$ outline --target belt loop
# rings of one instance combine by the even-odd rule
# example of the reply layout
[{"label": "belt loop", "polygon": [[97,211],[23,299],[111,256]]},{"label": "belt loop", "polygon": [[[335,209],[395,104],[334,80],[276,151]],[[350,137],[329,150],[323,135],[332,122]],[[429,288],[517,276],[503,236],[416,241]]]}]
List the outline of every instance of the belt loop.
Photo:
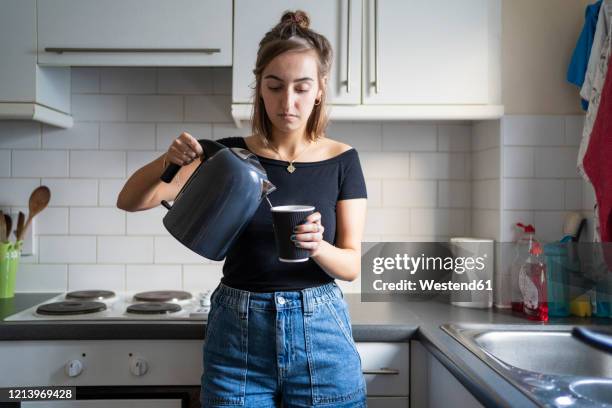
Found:
[{"label": "belt loop", "polygon": [[314,307],[314,302],[313,291],[307,288],[302,290],[302,294],[303,310],[305,316],[312,316]]},{"label": "belt loop", "polygon": [[249,305],[250,293],[249,291],[242,291],[241,293],[240,291],[239,307],[239,311],[240,317],[242,320],[246,320],[248,316]]}]

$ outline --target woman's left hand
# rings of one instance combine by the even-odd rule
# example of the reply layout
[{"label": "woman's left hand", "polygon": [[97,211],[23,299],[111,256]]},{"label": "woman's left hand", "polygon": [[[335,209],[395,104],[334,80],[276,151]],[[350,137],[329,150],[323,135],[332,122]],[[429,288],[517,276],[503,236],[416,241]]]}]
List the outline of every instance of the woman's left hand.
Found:
[{"label": "woman's left hand", "polygon": [[299,225],[294,228],[294,233],[291,237],[297,247],[303,248],[309,250],[311,257],[316,255],[320,249],[323,237],[324,228],[321,223],[321,215],[319,212],[315,212],[307,217],[304,224]]}]

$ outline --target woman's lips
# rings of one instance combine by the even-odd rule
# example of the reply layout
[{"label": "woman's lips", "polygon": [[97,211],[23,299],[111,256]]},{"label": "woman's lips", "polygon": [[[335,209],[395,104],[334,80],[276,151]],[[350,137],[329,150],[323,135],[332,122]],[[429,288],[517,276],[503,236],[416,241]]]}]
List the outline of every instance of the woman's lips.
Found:
[{"label": "woman's lips", "polygon": [[297,120],[297,116],[296,115],[284,114],[280,114],[281,119],[285,120],[286,121],[293,121]]}]

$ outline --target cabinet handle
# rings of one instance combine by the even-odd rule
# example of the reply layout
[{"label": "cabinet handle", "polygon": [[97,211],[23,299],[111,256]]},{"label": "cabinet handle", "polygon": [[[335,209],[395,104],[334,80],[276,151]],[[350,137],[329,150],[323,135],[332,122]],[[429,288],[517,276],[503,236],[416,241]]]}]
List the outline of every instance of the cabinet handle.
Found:
[{"label": "cabinet handle", "polygon": [[376,370],[377,369],[369,370],[363,370],[362,372],[363,374],[380,375],[399,375],[399,370],[395,369],[387,368],[383,368]]},{"label": "cabinet handle", "polygon": [[351,26],[351,0],[347,0],[347,43],[346,41],[347,50],[346,65],[347,63],[346,78],[346,89],[347,93],[350,93],[350,84],[351,80],[350,75],[350,54],[351,46],[350,48]]},{"label": "cabinet handle", "polygon": [[379,82],[379,50],[378,44],[379,40],[378,31],[378,0],[374,0],[374,36],[375,58],[374,70],[375,72],[375,80],[374,84],[375,88],[375,93],[378,94],[380,85]]},{"label": "cabinet handle", "polygon": [[97,53],[208,53],[206,54],[220,53],[222,49],[216,48],[198,48],[176,49],[168,48],[164,49],[150,48],[79,48],[57,47],[47,47],[44,52],[50,52],[59,54],[71,52],[76,53],[84,53],[88,52]]}]

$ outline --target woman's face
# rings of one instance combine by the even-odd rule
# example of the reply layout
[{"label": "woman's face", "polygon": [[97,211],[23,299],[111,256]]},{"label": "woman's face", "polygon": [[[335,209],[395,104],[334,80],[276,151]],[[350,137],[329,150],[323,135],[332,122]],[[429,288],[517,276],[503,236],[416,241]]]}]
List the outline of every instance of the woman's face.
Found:
[{"label": "woman's face", "polygon": [[267,66],[262,73],[261,92],[267,114],[274,127],[283,132],[291,132],[305,128],[316,101],[322,94],[319,84],[318,75],[317,57],[314,51],[305,52],[286,52],[274,58]]}]

